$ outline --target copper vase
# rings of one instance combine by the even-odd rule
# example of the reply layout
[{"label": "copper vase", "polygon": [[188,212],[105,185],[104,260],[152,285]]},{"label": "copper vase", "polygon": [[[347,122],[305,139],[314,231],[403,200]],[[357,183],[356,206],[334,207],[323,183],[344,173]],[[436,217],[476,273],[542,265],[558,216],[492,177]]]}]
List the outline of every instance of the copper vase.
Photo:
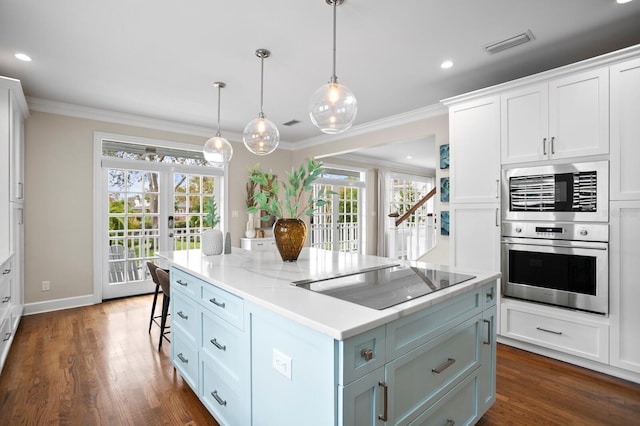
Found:
[{"label": "copper vase", "polygon": [[288,262],[296,261],[306,240],[306,226],[303,220],[299,219],[279,219],[274,223],[273,231],[276,245],[283,261]]}]

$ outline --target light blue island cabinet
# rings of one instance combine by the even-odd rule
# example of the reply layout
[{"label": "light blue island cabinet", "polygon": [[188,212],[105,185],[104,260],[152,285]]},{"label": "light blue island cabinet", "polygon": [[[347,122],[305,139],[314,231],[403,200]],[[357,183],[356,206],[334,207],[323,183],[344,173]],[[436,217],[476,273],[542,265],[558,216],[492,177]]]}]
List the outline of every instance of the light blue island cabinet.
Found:
[{"label": "light blue island cabinet", "polygon": [[172,339],[171,357],[176,369],[218,421],[224,425],[454,425],[475,424],[495,400],[495,360],[496,274],[480,274],[474,279],[383,310],[375,310],[293,286],[292,281],[309,278],[316,279],[394,263],[391,259],[305,249],[297,263],[282,263],[275,253],[260,253],[238,250],[229,255],[203,256],[197,251],[163,253],[171,265]]}]

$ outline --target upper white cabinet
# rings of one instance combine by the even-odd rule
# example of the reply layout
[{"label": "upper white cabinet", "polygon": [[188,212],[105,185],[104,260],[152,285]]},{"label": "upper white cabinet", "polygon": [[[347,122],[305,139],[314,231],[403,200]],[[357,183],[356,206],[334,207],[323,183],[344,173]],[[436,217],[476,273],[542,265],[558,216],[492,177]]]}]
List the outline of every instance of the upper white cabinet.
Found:
[{"label": "upper white cabinet", "polygon": [[24,196],[24,120],[18,99],[22,94],[17,94],[13,89],[9,93],[9,139],[11,142],[9,146],[10,162],[10,200],[14,202],[24,202]]},{"label": "upper white cabinet", "polygon": [[542,161],[603,154],[609,153],[609,71],[607,67],[597,69],[558,78],[545,83],[522,87],[506,92],[500,96],[501,108],[501,126],[502,164]]},{"label": "upper white cabinet", "polygon": [[640,199],[640,168],[637,163],[640,157],[640,58],[613,65],[610,69],[611,75],[611,162],[610,199],[615,200],[623,200]]},{"label": "upper white cabinet", "polygon": [[451,203],[499,202],[500,188],[500,100],[499,95],[451,106],[449,110],[450,142],[450,175]]}]

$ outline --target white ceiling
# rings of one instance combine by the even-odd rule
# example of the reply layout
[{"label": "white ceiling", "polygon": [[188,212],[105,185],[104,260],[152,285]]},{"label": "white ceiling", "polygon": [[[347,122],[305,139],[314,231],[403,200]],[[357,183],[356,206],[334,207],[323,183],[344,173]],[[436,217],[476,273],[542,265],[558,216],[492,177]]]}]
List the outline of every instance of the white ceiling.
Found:
[{"label": "white ceiling", "polygon": [[[323,0],[236,1],[194,0],[185,3],[166,0],[46,0],[0,0],[0,75],[21,79],[26,96],[132,114],[215,130],[217,91],[211,83],[222,80],[228,84],[222,92],[222,134],[238,136],[259,110],[260,61],[253,53],[258,48],[268,48],[273,55],[265,61],[264,114],[278,125],[283,141],[294,143],[315,138],[320,134],[308,120],[307,106],[311,94],[331,76],[332,10]],[[431,105],[445,98],[640,43],[640,0],[618,6],[614,0],[398,0],[346,0],[338,9],[337,73],[339,81],[349,86],[359,100],[356,126]],[[487,55],[482,46],[515,35],[531,29],[535,41],[495,55]],[[19,51],[32,55],[32,63],[20,62],[12,56]],[[454,67],[445,71],[438,66],[445,58],[455,61]],[[290,128],[282,124],[293,119],[303,121]]]}]

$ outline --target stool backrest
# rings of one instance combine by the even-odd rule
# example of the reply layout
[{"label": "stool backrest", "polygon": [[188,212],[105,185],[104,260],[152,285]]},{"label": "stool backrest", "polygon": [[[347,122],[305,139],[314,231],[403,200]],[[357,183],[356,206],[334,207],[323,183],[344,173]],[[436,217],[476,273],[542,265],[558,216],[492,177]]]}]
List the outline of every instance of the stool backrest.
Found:
[{"label": "stool backrest", "polygon": [[166,270],[159,268],[156,269],[156,273],[158,280],[160,286],[161,286],[162,290],[165,295],[170,295],[170,276],[169,274]]}]

